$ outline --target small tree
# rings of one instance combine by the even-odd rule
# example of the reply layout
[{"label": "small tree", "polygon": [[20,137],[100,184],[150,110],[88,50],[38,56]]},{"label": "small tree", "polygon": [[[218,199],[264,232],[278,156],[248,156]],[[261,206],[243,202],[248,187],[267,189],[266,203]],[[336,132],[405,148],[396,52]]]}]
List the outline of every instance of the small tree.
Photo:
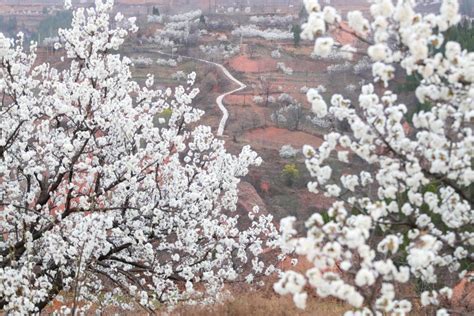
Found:
[{"label": "small tree", "polygon": [[250,59],[251,59],[255,58],[258,51],[258,46],[255,44],[249,43],[251,44],[247,44],[247,51]]},{"label": "small tree", "polygon": [[152,11],[152,15],[159,16],[160,16],[160,11],[158,7],[153,6]]},{"label": "small tree", "polygon": [[[94,9],[76,9],[71,28],[59,30],[60,41],[64,44],[64,60],[59,70],[48,64],[37,64],[36,44],[25,52],[21,35],[14,42],[0,34],[0,90],[3,101],[0,105],[0,286],[0,310],[10,314],[28,315],[40,312],[62,293],[71,294],[70,311],[74,316],[92,306],[96,308],[113,305],[136,308],[133,302],[152,315],[160,304],[172,304],[185,300],[211,300],[217,298],[225,280],[252,282],[255,273],[262,273],[264,265],[257,257],[268,244],[265,239],[274,234],[270,216],[259,216],[253,211],[248,216],[255,219],[247,230],[239,229],[239,219],[235,214],[239,179],[262,160],[247,146],[237,157],[226,152],[224,142],[214,137],[209,127],[197,125],[203,112],[190,105],[199,90],[193,88],[195,73],[188,76],[188,86],[162,90],[155,89],[153,76],[149,75],[143,88],[131,79],[130,59],[116,54],[128,34],[137,30],[133,19],[125,21],[120,13],[115,16],[114,28],[109,24],[112,1],[103,2],[98,0]],[[164,123],[154,124],[156,115],[169,116]]]},{"label": "small tree", "polygon": [[293,24],[292,30],[293,36],[294,46],[297,47],[299,46],[301,39],[301,34],[302,30],[300,25],[299,24],[295,24],[294,26]]},{"label": "small tree", "polygon": [[199,20],[202,25],[206,25],[206,19],[204,15],[205,14],[201,14]]},{"label": "small tree", "polygon": [[288,106],[285,110],[285,114],[287,121],[287,128],[291,130],[296,131],[300,129],[300,124],[304,121],[305,117],[302,106],[299,104],[293,104]]},{"label": "small tree", "polygon": [[292,186],[297,180],[299,178],[300,174],[298,167],[297,168],[296,164],[286,164],[282,170],[282,175],[285,181],[288,186]]},{"label": "small tree", "polygon": [[263,94],[264,103],[263,103],[265,107],[268,107],[272,93],[272,79],[267,76],[263,75],[259,77],[259,83],[258,88],[260,89],[262,96]]}]

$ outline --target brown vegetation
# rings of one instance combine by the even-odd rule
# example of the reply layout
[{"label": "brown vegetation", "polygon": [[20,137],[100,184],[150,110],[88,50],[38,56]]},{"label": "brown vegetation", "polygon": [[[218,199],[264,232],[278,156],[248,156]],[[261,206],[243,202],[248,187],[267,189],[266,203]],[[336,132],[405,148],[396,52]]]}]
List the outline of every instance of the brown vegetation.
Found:
[{"label": "brown vegetation", "polygon": [[339,316],[348,308],[341,303],[334,300],[310,300],[307,309],[303,311],[295,307],[291,297],[279,297],[275,295],[266,295],[260,292],[252,292],[243,294],[222,304],[210,308],[188,307],[184,307],[175,311],[175,315],[184,316],[237,316],[278,316],[295,315],[304,316],[308,315],[325,316]]}]

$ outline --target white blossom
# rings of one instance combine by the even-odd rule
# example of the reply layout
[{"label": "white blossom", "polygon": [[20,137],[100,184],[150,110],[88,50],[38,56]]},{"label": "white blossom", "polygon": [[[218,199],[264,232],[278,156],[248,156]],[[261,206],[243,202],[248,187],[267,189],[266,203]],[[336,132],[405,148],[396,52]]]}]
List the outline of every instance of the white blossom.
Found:
[{"label": "white blossom", "polygon": [[331,52],[334,42],[332,38],[323,38],[321,37],[316,40],[314,49],[314,53],[318,56],[323,57],[328,57]]},{"label": "white blossom", "polygon": [[312,111],[319,117],[325,117],[328,112],[328,110],[327,105],[322,96],[320,95],[318,90],[314,89],[309,89],[307,93],[307,97],[308,101],[312,104]]},{"label": "white blossom", "polygon": [[[71,27],[59,30],[59,38],[65,50],[60,69],[37,59],[36,44],[25,50],[21,33],[14,42],[0,35],[2,59],[0,70],[0,89],[5,100],[0,113],[0,254],[0,309],[8,314],[27,315],[39,313],[61,293],[73,293],[82,307],[74,313],[86,313],[87,308],[105,306],[136,307],[135,302],[152,312],[153,302],[171,306],[179,302],[210,302],[218,298],[225,281],[250,281],[266,272],[266,265],[258,257],[265,249],[272,247],[277,235],[270,216],[253,211],[249,227],[243,230],[237,213],[238,184],[250,167],[259,165],[262,159],[246,145],[237,156],[227,152],[223,141],[214,137],[211,128],[198,124],[203,112],[191,105],[199,92],[195,87],[196,73],[187,74],[185,85],[157,90],[153,74],[147,76],[143,87],[132,80],[131,67],[133,62],[150,61],[144,58],[132,60],[116,53],[129,34],[136,31],[135,19],[111,19],[112,1],[97,0],[94,8],[74,10]],[[175,23],[189,20],[190,15],[169,17]],[[63,306],[61,313],[73,313],[75,309]],[[193,291],[193,284],[199,284],[199,290]]]},{"label": "white blossom", "polygon": [[[316,148],[308,145],[302,147],[307,167],[312,178],[308,185],[308,191],[334,198],[333,204],[322,214],[312,215],[306,223],[306,236],[298,236],[292,225],[284,229],[292,234],[286,234],[281,246],[285,253],[295,251],[298,256],[304,255],[311,264],[304,276],[319,297],[335,297],[352,305],[355,309],[345,315],[406,315],[411,313],[415,302],[419,301],[424,306],[436,306],[438,315],[446,315],[453,292],[445,283],[447,275],[462,279],[466,273],[461,271],[462,263],[473,259],[471,248],[474,243],[472,208],[473,202],[467,191],[474,181],[472,166],[474,136],[471,124],[474,108],[473,67],[474,54],[463,49],[460,43],[446,40],[444,32],[460,21],[459,4],[457,0],[441,0],[440,14],[415,12],[415,0],[370,0],[371,22],[359,11],[347,13],[349,26],[366,49],[369,58],[362,58],[354,69],[357,75],[372,69],[373,83],[363,84],[359,97],[352,101],[339,94],[332,95],[329,109],[317,89],[307,89],[307,99],[317,116],[331,115],[349,127],[343,131],[337,130],[324,136],[324,142]],[[336,12],[328,6],[323,7],[316,1],[304,1],[309,17],[302,31],[307,39],[314,40],[320,55],[328,54],[329,47],[336,51],[341,46],[330,41],[325,46],[329,31],[345,26],[324,21],[323,12]],[[399,70],[407,75],[416,74],[420,79],[413,94],[422,103],[430,106],[415,110],[414,104],[403,104],[391,89],[390,83],[398,74]],[[398,289],[400,284],[410,283],[417,279],[428,285],[431,290],[422,292],[418,299],[407,299]],[[328,71],[348,71],[349,66],[328,67]],[[406,114],[414,111],[411,123]],[[336,156],[339,163],[333,164]]]}]

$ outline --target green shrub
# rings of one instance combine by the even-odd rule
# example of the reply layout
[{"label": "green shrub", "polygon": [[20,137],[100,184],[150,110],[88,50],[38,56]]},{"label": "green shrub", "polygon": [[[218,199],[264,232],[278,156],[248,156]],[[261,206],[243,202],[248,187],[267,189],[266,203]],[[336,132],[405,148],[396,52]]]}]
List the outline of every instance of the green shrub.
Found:
[{"label": "green shrub", "polygon": [[298,167],[294,164],[286,164],[283,169],[282,171],[282,175],[287,185],[292,186],[300,176],[300,173]]}]

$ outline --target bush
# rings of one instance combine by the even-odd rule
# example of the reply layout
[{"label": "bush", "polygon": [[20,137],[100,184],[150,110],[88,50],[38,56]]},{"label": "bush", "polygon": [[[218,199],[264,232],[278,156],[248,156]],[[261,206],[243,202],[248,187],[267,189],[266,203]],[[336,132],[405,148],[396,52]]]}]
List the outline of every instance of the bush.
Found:
[{"label": "bush", "polygon": [[282,171],[282,175],[285,181],[288,186],[292,186],[300,176],[300,173],[298,167],[294,164],[286,164],[283,169]]}]

